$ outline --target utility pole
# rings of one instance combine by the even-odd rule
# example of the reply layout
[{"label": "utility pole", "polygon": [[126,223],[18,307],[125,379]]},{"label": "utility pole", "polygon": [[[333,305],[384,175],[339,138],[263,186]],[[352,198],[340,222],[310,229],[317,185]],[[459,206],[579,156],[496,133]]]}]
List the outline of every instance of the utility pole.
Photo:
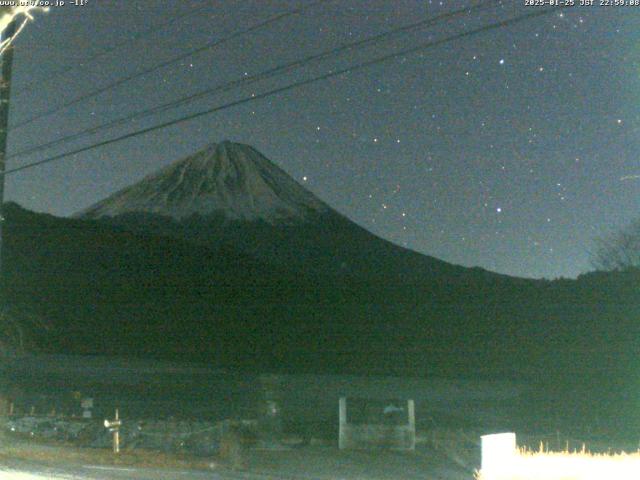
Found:
[{"label": "utility pole", "polygon": [[[13,59],[13,45],[9,44],[2,54],[0,61],[1,65],[0,88],[0,291],[3,291],[4,283],[2,280],[3,263],[3,227],[4,219],[3,212],[6,158],[10,101],[11,76]],[[0,34],[0,42],[13,37],[16,31],[16,21],[12,20]]]}]

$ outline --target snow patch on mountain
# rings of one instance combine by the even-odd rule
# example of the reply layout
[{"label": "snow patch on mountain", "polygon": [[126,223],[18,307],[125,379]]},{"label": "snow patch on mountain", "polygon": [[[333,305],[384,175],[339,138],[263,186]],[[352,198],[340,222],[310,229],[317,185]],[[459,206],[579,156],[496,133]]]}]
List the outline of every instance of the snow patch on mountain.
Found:
[{"label": "snow patch on mountain", "polygon": [[222,215],[231,220],[253,221],[260,220],[273,224],[307,220],[310,216],[329,211],[329,207],[294,180],[286,173],[252,147],[246,145],[225,141],[210,146],[182,160],[170,165],[79,213],[77,217],[91,219],[116,216],[128,213],[147,213],[167,216],[179,221],[194,215]]}]

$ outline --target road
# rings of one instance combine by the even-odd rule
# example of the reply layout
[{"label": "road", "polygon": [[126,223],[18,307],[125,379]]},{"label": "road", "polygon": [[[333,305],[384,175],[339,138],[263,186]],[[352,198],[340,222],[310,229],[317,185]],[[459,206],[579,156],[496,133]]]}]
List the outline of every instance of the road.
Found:
[{"label": "road", "polygon": [[425,480],[473,480],[473,471],[468,467],[462,466],[463,462],[442,454],[435,450],[423,448],[412,452],[377,451],[340,451],[334,448],[320,446],[286,450],[252,450],[246,456],[246,470],[232,470],[217,464],[209,470],[175,466],[171,468],[147,468],[124,465],[99,465],[89,460],[71,459],[67,461],[51,447],[45,450],[47,460],[38,460],[36,455],[43,452],[43,445],[36,449],[32,447],[32,457],[12,455],[10,448],[0,456],[0,480],[60,480],[64,479],[91,480],[200,480],[208,479],[223,480],[331,480],[335,479],[358,480],[364,478],[372,480]]},{"label": "road", "polygon": [[0,468],[0,479],[5,480],[68,480],[72,479],[83,480],[211,480],[264,480],[268,478],[274,479],[276,477],[244,472],[222,471],[211,471],[177,470],[103,466],[81,465],[65,468],[57,466],[55,468],[34,462],[18,461],[4,461]]},{"label": "road", "polygon": [[[177,470],[84,465],[65,468],[59,467],[54,468],[36,463],[19,461],[13,462],[2,461],[4,465],[0,465],[0,479],[5,480],[206,480],[328,480],[336,477],[316,477],[304,475],[294,477],[286,475],[263,474],[237,471],[211,471]],[[426,478],[430,478],[434,480],[471,480],[472,476],[463,474],[461,472],[447,469],[435,469],[424,473]],[[363,478],[359,475],[353,478]]]}]

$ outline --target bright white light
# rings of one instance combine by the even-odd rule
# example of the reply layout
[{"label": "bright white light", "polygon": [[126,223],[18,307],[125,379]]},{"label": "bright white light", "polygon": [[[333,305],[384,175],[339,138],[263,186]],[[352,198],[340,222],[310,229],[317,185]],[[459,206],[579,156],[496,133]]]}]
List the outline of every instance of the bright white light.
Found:
[{"label": "bright white light", "polygon": [[596,455],[591,455],[587,453],[564,453],[548,452],[546,453],[521,453],[511,462],[505,463],[504,468],[493,474],[482,471],[478,479],[483,480],[600,480],[606,479],[625,480],[637,480],[640,476],[640,454]]},{"label": "bright white light", "polygon": [[511,471],[515,460],[517,451],[516,444],[516,437],[515,433],[503,433],[501,434],[486,435],[481,437],[482,447],[482,460],[481,460],[483,479],[486,475],[488,480],[494,479],[492,477],[502,478],[502,475]]},{"label": "bright white light", "polygon": [[19,26],[12,38],[4,39],[0,42],[0,54],[6,50],[20,33],[27,23],[28,21],[33,20],[31,13],[35,11],[41,11],[45,12],[48,11],[48,7],[31,6],[18,6],[14,7],[4,7],[0,8],[0,32],[4,31],[11,22],[19,15],[24,15],[26,18]]},{"label": "bright white light", "polygon": [[476,480],[601,480],[605,479],[626,480],[637,480],[640,476],[640,452],[629,454],[624,453],[616,454],[592,454],[588,452],[534,452],[515,449],[515,433],[506,434],[488,435],[482,437],[482,470],[476,476]]}]

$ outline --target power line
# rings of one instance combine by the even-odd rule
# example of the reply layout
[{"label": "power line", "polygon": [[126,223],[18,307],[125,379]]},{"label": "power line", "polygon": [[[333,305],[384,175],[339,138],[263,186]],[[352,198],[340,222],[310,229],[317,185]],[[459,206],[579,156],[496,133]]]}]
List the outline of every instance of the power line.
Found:
[{"label": "power line", "polygon": [[331,0],[318,0],[310,4],[271,17],[250,27],[235,32],[228,36],[218,40],[213,41],[178,56],[145,69],[137,73],[126,76],[107,85],[80,96],[70,101],[58,106],[42,112],[33,117],[15,124],[10,128],[13,130],[32,123],[40,119],[76,104],[87,100],[137,78],[149,74],[207,50],[213,49],[236,38],[256,31],[270,25],[287,17],[298,14],[319,4],[326,2]]},{"label": "power line", "polygon": [[81,153],[168,127],[250,102],[259,100],[320,81],[349,73],[378,64],[397,57],[411,54],[457,40],[486,32],[495,29],[510,26],[528,20],[550,14],[570,7],[552,7],[498,22],[454,35],[443,39],[427,42],[416,46],[359,63],[345,68],[308,79],[299,81],[258,94],[247,97],[202,111],[129,133],[47,158],[5,171],[4,175],[15,173]]},{"label": "power line", "polygon": [[357,41],[346,44],[275,67],[251,76],[240,78],[181,98],[176,100],[147,109],[92,127],[83,130],[46,143],[23,149],[7,157],[12,158],[26,155],[49,148],[62,143],[80,138],[86,135],[92,134],[104,129],[121,125],[129,121],[142,118],[189,103],[197,99],[214,94],[224,92],[238,87],[252,84],[275,76],[306,64],[336,55],[346,51],[371,45],[398,35],[427,26],[435,24],[443,20],[450,19],[465,13],[469,14],[491,8],[499,4],[501,0],[492,0],[473,6],[463,8],[404,26]]},{"label": "power line", "polygon": [[205,4],[191,9],[187,12],[181,15],[173,16],[168,20],[156,26],[133,35],[125,40],[116,43],[111,46],[101,50],[87,58],[78,65],[68,65],[52,71],[41,78],[30,82],[16,89],[16,93],[28,92],[38,88],[42,88],[43,84],[51,81],[70,72],[84,69],[88,63],[90,63],[115,51],[123,46],[130,44],[164,29],[181,20],[199,13],[211,6]]}]

